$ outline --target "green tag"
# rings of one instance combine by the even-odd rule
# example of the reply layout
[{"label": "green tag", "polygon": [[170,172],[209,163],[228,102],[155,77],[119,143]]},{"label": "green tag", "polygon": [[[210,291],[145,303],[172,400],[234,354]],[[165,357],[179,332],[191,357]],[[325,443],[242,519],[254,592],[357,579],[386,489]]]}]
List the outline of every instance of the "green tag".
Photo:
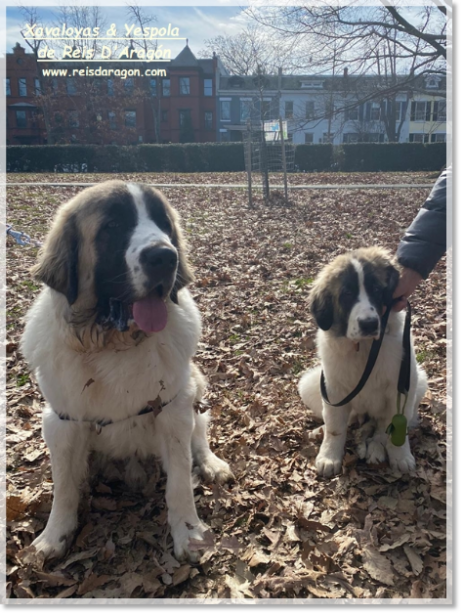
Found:
[{"label": "green tag", "polygon": [[401,446],[405,443],[407,432],[407,421],[406,417],[402,414],[397,414],[393,416],[391,423],[388,427],[386,431],[387,434],[390,435],[391,441],[395,446]]}]

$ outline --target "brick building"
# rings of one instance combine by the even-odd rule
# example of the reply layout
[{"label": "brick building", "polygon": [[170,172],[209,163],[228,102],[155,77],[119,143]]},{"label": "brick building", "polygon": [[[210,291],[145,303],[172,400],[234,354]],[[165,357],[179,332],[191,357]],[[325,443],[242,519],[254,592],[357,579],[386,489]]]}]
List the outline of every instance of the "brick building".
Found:
[{"label": "brick building", "polygon": [[[197,59],[187,45],[171,63],[133,62],[128,60],[102,64],[102,69],[117,68],[129,71],[138,70],[141,76],[127,77],[85,76],[71,76],[69,72],[90,67],[96,70],[98,63],[74,62],[38,62],[33,54],[27,54],[18,42],[12,52],[7,55],[7,78],[5,84],[5,92],[7,99],[7,144],[57,144],[76,143],[117,144],[124,145],[142,143],[213,142],[217,140],[216,96],[220,74],[227,74],[218,57],[214,55],[211,59]],[[163,69],[166,73],[153,77],[143,76],[147,68]],[[68,71],[67,76],[43,76],[42,70]]]},{"label": "brick building", "polygon": [[12,53],[7,55],[7,75],[4,85],[4,93],[6,97],[7,133],[7,144],[26,145],[37,145],[46,143],[45,128],[41,111],[37,104],[36,93],[39,87],[36,57],[32,54],[26,54],[25,49],[17,43]]}]

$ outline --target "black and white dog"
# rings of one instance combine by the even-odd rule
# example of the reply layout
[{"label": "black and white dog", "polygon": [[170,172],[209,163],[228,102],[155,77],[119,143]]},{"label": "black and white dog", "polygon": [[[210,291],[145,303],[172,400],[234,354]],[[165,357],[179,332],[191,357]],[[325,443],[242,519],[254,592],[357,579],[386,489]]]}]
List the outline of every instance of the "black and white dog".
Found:
[{"label": "black and white dog", "polygon": [[196,414],[192,405],[202,397],[206,379],[192,362],[201,332],[201,322],[199,312],[187,288],[192,279],[177,214],[161,193],[145,185],[111,181],[84,190],[59,209],[33,274],[46,285],[27,315],[22,350],[48,403],[43,413],[43,434],[50,451],[54,486],[53,506],[46,528],[33,544],[45,557],[62,556],[78,522],[77,516],[80,488],[86,474],[88,454],[93,450],[112,457],[133,459],[129,466],[136,475],[138,459],[155,454],[160,456],[167,475],[166,501],[176,557],[197,556],[189,547],[190,538],[201,539],[206,526],[199,520],[195,507],[191,474],[193,459],[208,479],[226,480],[232,476],[229,466],[210,451],[207,439],[207,414]]},{"label": "black and white dog", "polygon": [[[377,421],[374,436],[360,446],[359,455],[371,463],[383,462],[388,457],[391,468],[401,472],[414,471],[415,461],[410,449],[408,435],[403,446],[395,446],[386,434],[386,430],[397,410],[397,386],[402,355],[402,336],[404,324],[404,312],[391,312],[380,352],[375,366],[363,390],[346,406],[332,407],[323,401],[320,392],[320,373],[323,368],[329,400],[334,403],[344,399],[356,386],[362,376],[373,340],[379,338],[382,313],[390,302],[399,278],[398,266],[386,250],[374,247],[361,249],[337,257],[320,272],[311,291],[311,311],[318,325],[317,344],[321,365],[304,373],[299,382],[299,392],[303,401],[315,415],[324,418],[323,442],[316,460],[318,474],[328,477],[341,472],[349,418],[351,414],[367,415]],[[412,341],[410,389],[404,412],[409,424],[416,418],[419,404],[428,386],[425,372],[417,364]]]}]

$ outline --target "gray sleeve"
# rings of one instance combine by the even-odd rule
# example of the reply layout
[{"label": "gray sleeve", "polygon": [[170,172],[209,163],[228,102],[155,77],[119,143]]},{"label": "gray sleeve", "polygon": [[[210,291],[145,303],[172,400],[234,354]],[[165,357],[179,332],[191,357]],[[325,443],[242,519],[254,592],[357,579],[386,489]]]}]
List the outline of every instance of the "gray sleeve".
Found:
[{"label": "gray sleeve", "polygon": [[446,209],[447,203],[446,195],[447,177],[451,182],[451,167],[442,173],[436,182],[429,196],[405,234],[400,243],[397,252],[398,261],[402,266],[413,269],[426,279],[446,250]]}]

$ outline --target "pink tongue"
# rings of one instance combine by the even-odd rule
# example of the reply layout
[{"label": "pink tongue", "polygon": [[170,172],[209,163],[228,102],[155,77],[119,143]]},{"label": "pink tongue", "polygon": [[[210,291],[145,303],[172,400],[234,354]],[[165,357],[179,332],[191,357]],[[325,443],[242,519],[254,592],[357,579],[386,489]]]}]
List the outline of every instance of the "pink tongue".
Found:
[{"label": "pink tongue", "polygon": [[167,308],[165,303],[160,297],[149,297],[133,303],[133,317],[139,328],[146,332],[157,332],[163,330],[167,323]]}]

